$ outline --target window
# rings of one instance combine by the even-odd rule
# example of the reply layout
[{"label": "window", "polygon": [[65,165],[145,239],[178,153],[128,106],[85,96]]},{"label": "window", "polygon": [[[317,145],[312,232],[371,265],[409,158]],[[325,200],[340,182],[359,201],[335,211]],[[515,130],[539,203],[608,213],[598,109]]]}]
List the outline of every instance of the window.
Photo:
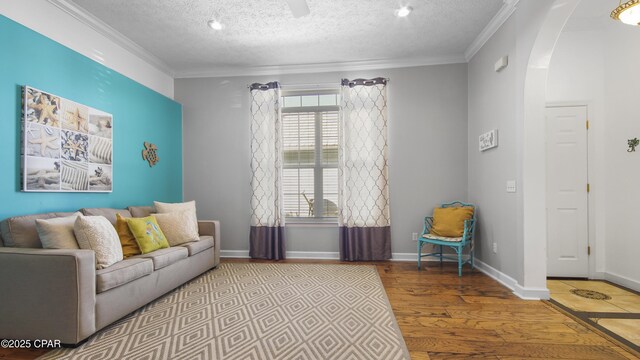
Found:
[{"label": "window", "polygon": [[317,219],[337,217],[338,213],[338,134],[339,96],[336,91],[294,92],[283,93],[282,102],[282,117],[284,158],[283,181],[284,205],[285,213],[288,218]]}]

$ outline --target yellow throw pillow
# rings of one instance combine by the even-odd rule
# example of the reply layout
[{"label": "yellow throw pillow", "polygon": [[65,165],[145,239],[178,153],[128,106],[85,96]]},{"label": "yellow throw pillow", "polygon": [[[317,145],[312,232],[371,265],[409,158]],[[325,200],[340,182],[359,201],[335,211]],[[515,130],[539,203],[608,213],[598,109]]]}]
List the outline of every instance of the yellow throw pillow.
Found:
[{"label": "yellow throw pillow", "polygon": [[123,216],[118,213],[116,215],[116,223],[115,227],[119,237],[123,252],[124,258],[126,258],[137,255],[141,254],[141,251],[132,232],[131,231],[126,220]]},{"label": "yellow throw pillow", "polygon": [[169,247],[167,240],[154,217],[150,216],[149,217],[139,218],[127,218],[126,220],[129,228],[132,233],[133,234],[142,254],[150,253],[156,250]]},{"label": "yellow throw pillow", "polygon": [[452,238],[462,237],[464,232],[464,221],[473,218],[474,207],[449,207],[447,208],[434,208],[433,223],[430,233],[434,235],[446,237],[454,237]]}]

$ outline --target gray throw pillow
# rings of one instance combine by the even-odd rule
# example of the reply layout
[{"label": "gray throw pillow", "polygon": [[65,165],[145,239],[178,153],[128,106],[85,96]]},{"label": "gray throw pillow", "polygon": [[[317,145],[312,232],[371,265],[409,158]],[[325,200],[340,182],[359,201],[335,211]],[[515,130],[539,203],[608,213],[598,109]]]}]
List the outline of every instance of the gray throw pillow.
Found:
[{"label": "gray throw pillow", "polygon": [[79,211],[70,216],[46,219],[36,219],[36,229],[43,247],[46,249],[79,249],[78,243],[74,234],[74,225],[78,216],[83,216]]}]

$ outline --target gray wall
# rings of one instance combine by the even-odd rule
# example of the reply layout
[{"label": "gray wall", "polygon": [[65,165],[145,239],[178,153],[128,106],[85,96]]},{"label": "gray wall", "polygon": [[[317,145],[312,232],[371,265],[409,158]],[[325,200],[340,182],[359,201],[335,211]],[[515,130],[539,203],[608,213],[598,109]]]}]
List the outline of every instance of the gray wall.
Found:
[{"label": "gray wall", "polygon": [[[510,55],[510,62],[514,61],[516,41],[514,16],[505,23],[474,57],[468,65],[468,103],[469,119],[468,134],[469,138],[468,153],[469,166],[468,171],[468,187],[469,201],[478,206],[476,234],[476,255],[480,260],[501,271],[512,276],[518,272],[517,243],[518,200],[515,193],[506,193],[506,180],[516,180],[518,162],[517,153],[519,145],[516,141],[516,103],[514,96],[516,89],[516,68],[513,63],[499,73],[494,72],[494,64],[501,56]],[[493,129],[498,129],[498,147],[482,152],[478,150],[478,135]],[[493,253],[492,242],[497,242],[497,252]]]},{"label": "gray wall", "polygon": [[[392,249],[394,253],[416,253],[416,243],[411,240],[411,233],[421,231],[423,216],[431,214],[433,207],[442,202],[467,198],[467,64],[454,64],[357,72],[211,78],[177,79],[175,83],[175,99],[183,105],[184,133],[184,200],[197,200],[199,217],[221,220],[222,250],[248,250],[249,223],[250,175],[250,128],[248,83],[278,80],[284,84],[338,83],[342,77],[350,78],[383,76],[391,79],[389,86],[389,168],[392,223]],[[338,252],[338,227],[295,227],[288,225],[288,251]]]},{"label": "gray wall", "polygon": [[[519,1],[514,13],[486,43],[468,63],[468,109],[469,115],[468,144],[468,191],[469,201],[478,205],[478,224],[476,240],[478,259],[517,281],[522,287],[527,287],[532,278],[544,285],[544,278],[536,278],[545,263],[538,253],[526,253],[531,250],[530,244],[525,242],[525,225],[524,217],[525,207],[523,189],[528,186],[535,188],[538,184],[524,184],[524,151],[526,106],[536,106],[529,97],[525,99],[526,83],[537,80],[535,76],[531,80],[531,75],[544,68],[544,63],[530,64],[531,54],[544,22],[556,0]],[[478,152],[478,136],[491,129],[499,129],[499,147],[482,153]],[[494,63],[504,55],[509,55],[509,66],[498,74],[494,70]],[[517,180],[517,193],[506,193],[506,180]],[[539,128],[544,126],[544,117],[539,117]],[[497,253],[492,252],[492,242],[497,243]],[[545,225],[531,224],[529,219],[528,226],[537,227]],[[535,283],[533,289],[545,287]],[[532,241],[545,241],[543,236]]]}]

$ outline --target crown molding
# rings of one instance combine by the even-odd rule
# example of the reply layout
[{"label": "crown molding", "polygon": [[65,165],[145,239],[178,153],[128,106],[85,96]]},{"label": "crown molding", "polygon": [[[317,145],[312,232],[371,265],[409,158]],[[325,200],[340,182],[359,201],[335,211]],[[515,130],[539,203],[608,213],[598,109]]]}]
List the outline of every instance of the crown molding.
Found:
[{"label": "crown molding", "polygon": [[52,4],[73,17],[79,21],[115,43],[152,66],[171,77],[174,77],[174,71],[163,61],[121,33],[93,15],[84,9],[74,4],[70,1],[64,0],[47,0]]},{"label": "crown molding", "polygon": [[503,4],[501,8],[464,52],[465,62],[469,62],[473,57],[495,33],[509,18],[515,12],[519,0],[503,0]]},{"label": "crown molding", "polygon": [[515,11],[518,0],[504,0],[501,8],[469,46],[462,55],[400,59],[354,61],[310,64],[277,65],[244,67],[221,67],[183,70],[174,70],[166,63],[92,14],[68,0],[47,0],[52,4],[131,53],[167,75],[176,78],[224,77],[239,76],[256,76],[330,72],[343,71],[360,71],[412,67],[447,64],[468,63],[471,59]]},{"label": "crown molding", "polygon": [[466,63],[466,59],[462,56],[446,56],[442,57],[430,57],[388,60],[375,60],[308,64],[262,66],[244,67],[219,67],[207,69],[178,71],[174,74],[174,78],[228,77],[237,76],[255,76],[312,73],[318,73],[348,71],[359,71],[413,67],[432,65]]}]

